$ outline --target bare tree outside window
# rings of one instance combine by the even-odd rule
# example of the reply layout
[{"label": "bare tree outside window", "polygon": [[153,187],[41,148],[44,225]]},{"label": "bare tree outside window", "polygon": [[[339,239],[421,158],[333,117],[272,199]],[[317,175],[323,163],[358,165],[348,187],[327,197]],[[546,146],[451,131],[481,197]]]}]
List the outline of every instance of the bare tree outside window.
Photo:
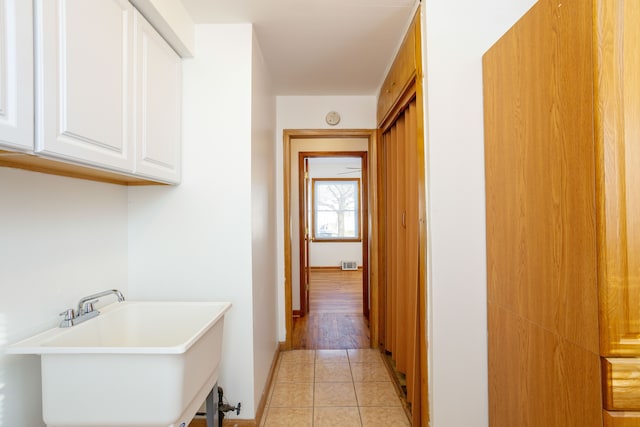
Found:
[{"label": "bare tree outside window", "polygon": [[313,178],[312,183],[312,203],[313,209],[312,214],[313,234],[314,240],[323,241],[356,241],[360,240],[359,202],[360,198],[360,179],[333,179]]}]

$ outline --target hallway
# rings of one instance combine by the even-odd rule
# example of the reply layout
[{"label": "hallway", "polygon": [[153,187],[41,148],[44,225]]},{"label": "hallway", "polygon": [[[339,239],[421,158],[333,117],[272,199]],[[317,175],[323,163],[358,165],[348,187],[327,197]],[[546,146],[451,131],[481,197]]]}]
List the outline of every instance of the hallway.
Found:
[{"label": "hallway", "polygon": [[309,426],[318,427],[365,427],[410,426],[403,404],[378,351],[374,349],[352,349],[348,350],[295,350],[281,353],[279,359],[273,385],[268,398],[262,427],[294,426],[299,427]]},{"label": "hallway", "polygon": [[362,270],[351,271],[320,269],[312,269],[310,275],[310,311],[303,317],[294,317],[293,338],[293,349],[349,349],[370,348],[369,330],[367,321],[362,314]]},{"label": "hallway", "polygon": [[311,269],[310,276],[309,314],[294,320],[294,350],[280,353],[271,391],[267,400],[263,427],[290,426],[341,426],[410,426],[409,421],[403,406],[403,402],[379,351],[370,347],[368,324],[362,313],[362,270],[346,271],[334,269]]}]

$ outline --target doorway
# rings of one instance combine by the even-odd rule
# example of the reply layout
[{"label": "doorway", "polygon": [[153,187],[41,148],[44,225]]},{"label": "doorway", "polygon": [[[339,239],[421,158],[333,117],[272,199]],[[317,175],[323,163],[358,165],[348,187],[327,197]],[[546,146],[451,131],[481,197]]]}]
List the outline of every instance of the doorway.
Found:
[{"label": "doorway", "polygon": [[368,184],[362,177],[367,175],[367,152],[305,152],[298,152],[298,236],[300,252],[299,261],[299,283],[296,288],[294,274],[292,303],[294,316],[293,335],[293,349],[345,349],[366,348],[370,346],[367,321],[369,313],[367,245],[368,237],[367,216]]},{"label": "doorway", "polygon": [[[318,159],[359,158],[361,167],[361,192],[360,221],[358,228],[360,234],[356,239],[361,246],[362,261],[355,273],[342,270],[342,265],[330,266],[334,277],[332,282],[353,283],[353,274],[360,274],[362,310],[360,317],[366,322],[362,315],[367,314],[370,321],[377,316],[376,297],[372,291],[370,278],[371,226],[370,210],[371,204],[371,183],[376,183],[371,174],[371,160],[369,155],[375,147],[375,130],[314,130],[308,131],[284,130],[284,172],[285,264],[285,299],[286,349],[293,349],[294,318],[314,323],[325,321],[336,323],[335,313],[308,315],[310,308],[308,285],[314,278],[314,270],[317,283],[327,282],[327,272],[321,268],[311,269],[309,262],[309,245],[325,237],[335,237],[330,224],[326,224],[324,229],[312,230],[312,218],[310,206],[313,190],[310,182],[305,182],[304,175],[305,163]],[[369,341],[365,346],[369,347],[373,341]],[[316,184],[323,184],[322,180],[318,180]],[[347,324],[354,325],[353,320]],[[369,331],[372,338],[373,331]],[[361,342],[360,338],[354,340]]]}]

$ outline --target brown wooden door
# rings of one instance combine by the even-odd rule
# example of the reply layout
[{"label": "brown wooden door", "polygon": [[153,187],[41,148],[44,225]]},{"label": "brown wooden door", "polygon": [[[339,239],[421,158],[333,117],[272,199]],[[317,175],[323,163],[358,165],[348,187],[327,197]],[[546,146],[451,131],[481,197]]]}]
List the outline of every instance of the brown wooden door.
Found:
[{"label": "brown wooden door", "polygon": [[303,254],[303,261],[302,270],[303,282],[302,280],[303,291],[300,298],[304,301],[302,305],[305,314],[309,312],[310,308],[309,300],[310,274],[310,267],[309,256],[311,235],[310,228],[310,211],[311,207],[310,196],[311,192],[310,189],[311,181],[309,177],[309,158],[304,158],[304,180],[303,189],[304,211],[303,217],[304,243],[302,250]]},{"label": "brown wooden door", "polygon": [[396,370],[406,375],[407,383],[407,399],[412,405],[415,417],[420,417],[420,370],[419,366],[420,342],[418,323],[419,319],[419,235],[420,231],[418,182],[417,106],[414,98],[383,134],[381,144],[381,188],[381,206],[383,206],[383,229],[380,234],[382,257],[384,261],[380,297],[381,320],[380,325],[380,344],[395,362]]},{"label": "brown wooden door", "polygon": [[310,185],[308,159],[303,153],[299,153],[299,219],[299,239],[300,251],[299,255],[300,259],[299,283],[300,293],[300,315],[303,316],[309,312],[309,296],[310,268],[309,255],[311,234],[310,231],[310,209],[312,209],[310,198]]}]

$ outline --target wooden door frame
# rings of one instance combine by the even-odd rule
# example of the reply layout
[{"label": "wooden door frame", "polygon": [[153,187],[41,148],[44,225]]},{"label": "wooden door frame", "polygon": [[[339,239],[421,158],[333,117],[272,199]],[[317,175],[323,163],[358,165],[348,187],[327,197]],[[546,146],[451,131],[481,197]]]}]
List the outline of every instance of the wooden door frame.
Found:
[{"label": "wooden door frame", "polygon": [[360,196],[361,204],[360,208],[361,214],[360,226],[361,230],[361,244],[363,265],[362,284],[363,308],[363,315],[369,320],[370,311],[369,304],[369,286],[368,273],[369,269],[368,256],[368,233],[369,235],[368,195],[368,151],[304,151],[298,153],[298,164],[299,225],[298,236],[300,252],[300,311],[302,316],[307,315],[309,308],[306,299],[308,295],[303,298],[303,283],[306,272],[303,272],[304,255],[302,251],[303,245],[309,245],[304,236],[305,232],[304,227],[304,218],[307,206],[307,201],[302,197],[303,193],[303,187],[306,182],[305,178],[302,174],[302,168],[304,160],[312,158],[326,158],[330,157],[337,158],[359,158],[361,162],[361,194]]},{"label": "wooden door frame", "polygon": [[[330,139],[353,138],[366,138],[368,142],[366,176],[364,169],[362,179],[367,181],[368,190],[367,199],[362,201],[366,209],[366,219],[363,209],[363,248],[363,263],[366,267],[363,271],[363,277],[368,277],[369,301],[369,322],[371,347],[375,347],[378,340],[377,332],[378,310],[377,218],[372,212],[376,212],[377,200],[377,130],[373,129],[325,130],[294,130],[284,129],[283,134],[283,184],[284,224],[285,315],[286,337],[284,345],[285,349],[292,349],[293,318],[292,299],[292,239],[294,235],[292,228],[291,193],[292,142],[296,139]],[[353,156],[361,150],[339,152],[343,155]],[[317,150],[318,153],[332,154],[336,151],[327,151]],[[297,155],[294,161],[297,168]],[[364,240],[366,234],[368,240]]]},{"label": "wooden door frame", "polygon": [[308,207],[307,205],[309,194],[308,158],[299,152],[298,155],[298,193],[299,207],[298,211],[299,215],[299,231],[300,273],[299,285],[300,291],[300,312],[303,317],[309,312],[309,291],[308,286],[310,279],[310,260],[309,258],[311,234],[309,229],[310,225],[307,213]]}]

